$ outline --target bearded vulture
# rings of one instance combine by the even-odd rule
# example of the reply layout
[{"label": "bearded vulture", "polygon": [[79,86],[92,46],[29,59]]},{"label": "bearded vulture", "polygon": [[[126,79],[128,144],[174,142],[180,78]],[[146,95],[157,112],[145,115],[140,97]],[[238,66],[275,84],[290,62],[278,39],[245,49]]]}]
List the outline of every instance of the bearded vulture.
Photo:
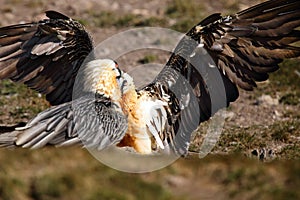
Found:
[{"label": "bearded vulture", "polygon": [[[14,25],[0,28],[0,79],[8,79],[25,84],[29,87],[45,95],[52,106],[48,109],[40,113],[23,127],[11,133],[0,134],[0,146],[5,147],[12,146],[28,148],[39,148],[47,145],[64,146],[80,144],[86,147],[102,150],[112,145],[120,147],[131,147],[139,154],[148,154],[168,148],[180,155],[185,155],[188,149],[191,133],[203,122],[207,120],[219,110],[226,107],[237,99],[239,95],[238,89],[251,90],[256,87],[256,82],[268,80],[268,74],[277,70],[279,64],[283,59],[298,57],[300,53],[300,48],[294,44],[300,40],[300,0],[270,0],[229,16],[223,16],[219,14],[212,14],[196,25],[181,39],[164,67],[152,82],[140,89],[136,88],[132,78],[125,72],[121,70],[115,61],[107,59],[96,59],[93,53],[93,45],[92,40],[84,27],[77,21],[55,11],[46,11],[46,19],[36,22]],[[215,80],[208,80],[211,68],[216,68],[219,74]],[[79,81],[80,88],[74,88],[76,77],[79,73],[83,74]],[[224,88],[224,95],[222,89],[210,83],[221,82]],[[83,95],[74,97],[74,90],[80,90]],[[209,55],[214,62],[208,62],[205,58],[205,54]],[[220,101],[212,103],[212,97]]]}]

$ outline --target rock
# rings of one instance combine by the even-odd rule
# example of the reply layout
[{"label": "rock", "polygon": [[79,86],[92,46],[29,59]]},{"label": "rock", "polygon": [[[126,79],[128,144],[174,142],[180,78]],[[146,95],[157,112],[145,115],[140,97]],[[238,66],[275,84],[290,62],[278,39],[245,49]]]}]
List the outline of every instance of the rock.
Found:
[{"label": "rock", "polygon": [[231,120],[232,120],[235,115],[235,113],[231,111],[226,111],[225,114],[225,119],[230,121]]},{"label": "rock", "polygon": [[179,187],[184,186],[187,180],[185,180],[187,179],[181,176],[169,175],[171,176],[169,176],[166,178],[167,182],[168,185],[174,187]]},{"label": "rock", "polygon": [[258,105],[264,105],[275,106],[279,104],[279,99],[277,98],[273,98],[269,95],[264,95],[260,96],[257,100],[255,104]]}]

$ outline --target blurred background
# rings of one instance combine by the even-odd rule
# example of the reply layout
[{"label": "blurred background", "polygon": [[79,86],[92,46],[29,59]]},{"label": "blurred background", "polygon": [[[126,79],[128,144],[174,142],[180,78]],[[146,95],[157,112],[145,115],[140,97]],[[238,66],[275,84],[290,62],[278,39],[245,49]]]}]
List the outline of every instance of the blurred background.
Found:
[{"label": "blurred background", "polygon": [[[164,169],[149,173],[139,174],[131,174],[120,172],[105,166],[92,157],[87,151],[78,147],[59,149],[49,147],[39,150],[22,150],[0,149],[0,199],[6,200],[13,199],[27,200],[34,199],[84,199],[88,200],[99,199],[187,199],[300,199],[300,86],[300,58],[283,62],[279,71],[271,75],[269,80],[259,84],[257,89],[253,92],[241,92],[240,98],[228,108],[225,125],[220,140],[209,155],[202,160],[194,153],[185,158],[180,159]],[[217,12],[225,14],[232,14],[263,1],[255,0],[216,0],[212,1],[158,0],[146,1],[132,0],[105,1],[97,0],[75,0],[61,1],[51,0],[47,1],[39,0],[0,0],[0,27],[18,23],[36,21],[44,18],[44,10],[56,10],[78,20],[85,25],[97,44],[114,34],[136,27],[152,26],[169,28],[185,33],[194,25],[210,14]],[[2,80],[0,84],[0,131],[5,132],[5,127],[13,126],[21,122],[26,122],[38,113],[49,106],[42,96],[22,85],[13,83],[8,80]],[[133,66],[150,63],[166,63],[169,54],[156,51],[142,51],[122,56],[118,61],[120,67]],[[203,140],[203,134],[207,128],[207,123],[203,123],[194,135],[194,139],[190,148],[191,152],[197,152]],[[261,162],[255,152],[265,150],[272,153]]]}]

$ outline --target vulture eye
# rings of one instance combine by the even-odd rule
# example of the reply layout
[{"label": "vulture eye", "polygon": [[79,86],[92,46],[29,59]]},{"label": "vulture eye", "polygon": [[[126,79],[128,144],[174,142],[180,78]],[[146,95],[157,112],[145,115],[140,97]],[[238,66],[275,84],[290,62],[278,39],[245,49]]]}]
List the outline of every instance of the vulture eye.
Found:
[{"label": "vulture eye", "polygon": [[117,62],[115,61],[114,61],[116,69],[117,68],[119,68],[119,66]]},{"label": "vulture eye", "polygon": [[121,78],[122,72],[119,68],[119,66],[117,62],[116,61],[112,61],[116,64],[115,65],[114,71],[115,69],[117,71],[117,75],[116,78],[119,79]]},{"label": "vulture eye", "polygon": [[117,72],[117,74],[116,78],[119,79],[121,78],[122,72],[119,68],[115,68]]}]

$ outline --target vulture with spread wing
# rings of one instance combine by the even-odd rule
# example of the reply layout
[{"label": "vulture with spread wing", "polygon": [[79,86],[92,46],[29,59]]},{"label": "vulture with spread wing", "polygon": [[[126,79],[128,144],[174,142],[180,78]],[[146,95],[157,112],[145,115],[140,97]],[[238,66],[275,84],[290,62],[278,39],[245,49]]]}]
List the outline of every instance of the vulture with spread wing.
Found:
[{"label": "vulture with spread wing", "polygon": [[[38,22],[15,25],[0,28],[0,79],[8,79],[25,84],[29,87],[45,95],[52,106],[35,117],[23,128],[13,132],[0,135],[0,146],[13,146],[31,148],[38,148],[47,145],[65,146],[79,143],[99,150],[115,145],[120,147],[127,146],[134,148],[137,153],[147,154],[158,150],[171,149],[181,156],[187,152],[191,134],[202,122],[207,120],[219,110],[227,106],[238,98],[238,87],[245,90],[252,90],[258,81],[268,80],[268,74],[277,70],[279,64],[283,59],[298,57],[300,53],[300,48],[294,44],[300,40],[300,0],[270,0],[242,11],[230,16],[211,15],[192,28],[180,41],[162,70],[151,83],[140,89],[135,88],[132,78],[118,67],[117,63],[107,59],[95,59],[91,37],[80,23],[64,15],[54,11],[45,12],[48,18]],[[81,88],[74,88],[76,77],[81,73],[80,83]],[[83,95],[73,96],[73,90],[79,89]]]}]

